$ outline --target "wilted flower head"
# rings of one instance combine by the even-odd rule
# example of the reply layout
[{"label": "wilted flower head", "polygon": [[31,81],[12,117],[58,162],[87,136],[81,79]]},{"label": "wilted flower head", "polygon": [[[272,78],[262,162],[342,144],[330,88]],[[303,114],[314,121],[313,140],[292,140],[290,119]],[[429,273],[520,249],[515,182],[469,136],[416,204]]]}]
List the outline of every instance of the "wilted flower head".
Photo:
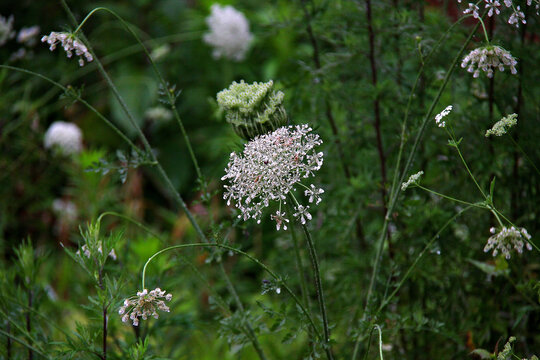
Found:
[{"label": "wilted flower head", "polygon": [[517,72],[516,68],[517,62],[510,52],[498,46],[487,45],[489,46],[482,47],[472,50],[469,54],[465,56],[461,64],[461,68],[467,68],[468,72],[473,73],[473,77],[477,78],[480,74],[480,70],[484,71],[490,79],[492,78],[494,69],[498,69],[500,71],[504,71],[506,66],[509,67],[512,74],[516,74]]},{"label": "wilted flower head", "polygon": [[417,184],[420,177],[425,173],[422,171],[420,171],[415,174],[411,175],[407,181],[407,182],[402,183],[401,190],[403,191],[407,189],[411,184]]},{"label": "wilted flower head", "polygon": [[36,41],[36,37],[38,36],[40,30],[40,26],[34,25],[36,26],[22,28],[19,32],[17,36],[17,42],[25,44],[29,46],[31,46],[35,45]]},{"label": "wilted flower head", "polygon": [[275,130],[279,127],[284,126],[287,121],[287,114],[282,104],[284,97],[284,92],[274,90],[272,80],[266,83],[259,83],[247,84],[242,79],[239,83],[233,82],[228,89],[223,90],[217,94],[217,101],[221,109],[225,111],[226,120],[232,125],[236,133],[244,139],[249,140],[258,135],[262,135]]},{"label": "wilted flower head", "polygon": [[501,136],[506,133],[508,129],[516,125],[517,123],[517,114],[514,113],[502,118],[502,119],[495,123],[491,129],[487,130],[485,136],[488,137],[492,135],[497,136]]},{"label": "wilted flower head", "polygon": [[211,32],[204,35],[204,41],[214,48],[213,54],[214,58],[219,58],[224,57],[231,60],[242,61],[253,39],[253,35],[250,33],[248,21],[244,15],[231,6],[222,6],[214,3],[211,8],[211,14],[207,17],[206,21]]},{"label": "wilted flower head", "polygon": [[[286,196],[298,185],[305,188],[310,203],[314,201],[319,202],[322,191],[311,184],[311,189],[299,181],[314,175],[322,166],[324,153],[315,151],[315,147],[323,143],[318,134],[312,134],[310,126],[305,125],[282,127],[271,133],[256,137],[246,144],[242,154],[231,153],[226,173],[221,179],[228,181],[229,185],[224,185],[225,190],[224,198],[229,206],[232,200],[235,206],[243,213],[238,217],[246,220],[253,218],[259,222],[263,209],[269,206],[271,201],[286,202]],[[276,222],[278,230],[289,221],[280,209],[272,217]],[[307,208],[297,206],[297,216],[308,220],[312,217],[307,212]]]},{"label": "wilted flower head", "polygon": [[15,32],[13,30],[13,16],[6,18],[0,15],[0,46],[4,45],[7,41],[15,36]]},{"label": "wilted flower head", "polygon": [[440,127],[445,127],[446,123],[442,119],[445,117],[452,111],[453,107],[454,106],[450,105],[445,108],[445,109],[435,116],[435,120],[437,125]]},{"label": "wilted flower head", "polygon": [[62,153],[67,155],[80,152],[82,149],[82,132],[76,124],[60,121],[55,121],[46,132],[44,138],[44,144],[45,148],[50,148],[56,146],[60,149]]},{"label": "wilted flower head", "polygon": [[50,46],[50,51],[54,51],[59,42],[65,51],[68,58],[70,58],[73,56],[73,52],[75,52],[75,55],[79,56],[79,65],[82,66],[85,64],[85,60],[89,62],[93,61],[93,57],[84,44],[74,35],[70,33],[64,32],[51,32],[48,36],[46,35],[42,37],[41,42],[47,42]]},{"label": "wilted flower head", "polygon": [[170,310],[163,300],[170,301],[172,298],[172,294],[167,294],[166,291],[157,288],[148,292],[147,288],[140,292],[137,292],[137,295],[124,300],[123,306],[119,310],[119,314],[122,315],[122,321],[127,323],[130,319],[135,327],[139,325],[139,316],[145,321],[150,315],[157,319],[159,318],[158,310],[170,312]]},{"label": "wilted flower head", "polygon": [[524,227],[520,229],[513,226],[509,228],[503,226],[497,233],[497,229],[493,227],[489,230],[493,234],[488,240],[487,244],[484,248],[484,253],[493,250],[492,255],[495,256],[500,252],[504,255],[506,259],[511,259],[510,251],[514,248],[518,253],[522,253],[524,245],[528,250],[532,250],[532,247],[527,240],[531,240],[531,236]]}]

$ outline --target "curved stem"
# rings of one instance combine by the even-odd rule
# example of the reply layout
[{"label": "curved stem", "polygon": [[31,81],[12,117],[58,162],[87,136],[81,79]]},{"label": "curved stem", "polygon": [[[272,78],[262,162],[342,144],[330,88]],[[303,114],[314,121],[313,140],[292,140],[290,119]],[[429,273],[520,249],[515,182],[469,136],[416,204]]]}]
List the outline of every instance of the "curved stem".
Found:
[{"label": "curved stem", "polygon": [[483,203],[472,203],[455,198],[448,196],[438,192],[432,190],[421,185],[417,184],[416,186],[428,192],[443,198],[456,202],[466,205],[473,206],[481,208],[485,208],[486,207],[481,204]]},{"label": "curved stem", "polygon": [[289,294],[300,308],[309,321],[318,338],[321,337],[319,330],[316,326],[311,316],[302,303],[281,277],[280,277],[264,264],[254,257],[245,252],[230,246],[214,243],[194,243],[190,244],[183,244],[170,246],[157,252],[148,259],[143,267],[142,276],[142,285],[144,290],[144,281],[148,264],[157,256],[168,251],[185,248],[204,247],[216,247],[221,248],[243,255],[266,271],[271,276],[282,284],[283,287]]}]

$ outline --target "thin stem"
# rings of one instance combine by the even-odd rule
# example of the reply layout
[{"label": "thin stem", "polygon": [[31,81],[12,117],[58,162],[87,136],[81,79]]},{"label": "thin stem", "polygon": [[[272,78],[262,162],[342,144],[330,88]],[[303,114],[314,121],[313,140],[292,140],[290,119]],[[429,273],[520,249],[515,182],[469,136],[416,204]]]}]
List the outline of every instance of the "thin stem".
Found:
[{"label": "thin stem", "polygon": [[378,331],[379,337],[378,336],[379,342],[379,356],[381,360],[385,360],[383,359],[382,348],[382,331],[379,325],[377,324],[376,323],[375,327]]},{"label": "thin stem", "polygon": [[[32,329],[31,325],[31,321],[30,312],[26,312],[26,329],[29,334],[31,334]],[[28,300],[28,307],[32,309],[32,304],[33,296],[31,288],[29,287],[27,292]],[[30,348],[28,348],[28,359],[31,360],[33,359],[33,350]]]},{"label": "thin stem", "polygon": [[516,141],[511,135],[508,135],[512,142],[525,157],[527,160],[533,167],[537,173],[538,174],[540,175],[540,171],[532,160],[519,144]]},{"label": "thin stem", "polygon": [[443,198],[456,202],[466,205],[473,206],[481,208],[485,208],[485,206],[483,205],[474,204],[472,203],[448,196],[438,192],[432,190],[421,185],[417,184],[416,186],[426,191]]},{"label": "thin stem", "polygon": [[103,309],[103,338],[102,340],[103,344],[103,348],[102,346],[103,352],[102,359],[105,360],[107,359],[107,312],[107,306],[104,306]]},{"label": "thin stem", "polygon": [[185,248],[204,247],[216,247],[225,249],[237,253],[246,257],[259,266],[282,285],[283,287],[289,294],[300,308],[302,312],[308,319],[318,338],[322,337],[310,314],[302,303],[281,277],[274,273],[271,269],[254,257],[245,252],[230,246],[216,243],[193,243],[191,244],[183,244],[171,246],[161,250],[152,255],[146,262],[143,268],[142,275],[142,284],[144,290],[144,281],[146,274],[146,269],[149,263],[157,256],[168,251]]},{"label": "thin stem", "polygon": [[44,352],[39,350],[35,347],[29,344],[15,336],[5,331],[0,329],[0,334],[1,334],[18,343],[47,359],[51,359]]},{"label": "thin stem", "polygon": [[375,279],[378,272],[381,259],[381,255],[388,226],[388,222],[393,211],[396,205],[399,193],[397,191],[397,185],[403,182],[415,157],[417,149],[422,138],[426,127],[431,118],[433,111],[441,96],[462,54],[474,35],[479,25],[478,23],[473,29],[457,54],[448,70],[444,80],[439,89],[439,90],[423,120],[408,157],[403,170],[401,173],[400,181],[394,182],[394,188],[392,192],[394,195],[390,200],[388,210],[384,220],[383,227],[376,246],[376,252],[375,261],[372,272],[369,286],[366,298],[365,307],[366,311],[369,305],[375,284]]},{"label": "thin stem", "polygon": [[302,226],[307,242],[312,264],[314,277],[318,300],[323,322],[324,338],[324,346],[328,359],[333,359],[333,356],[330,341],[330,332],[329,328],[323,289],[321,282],[319,264],[314,244],[310,233],[305,224],[302,224]]}]

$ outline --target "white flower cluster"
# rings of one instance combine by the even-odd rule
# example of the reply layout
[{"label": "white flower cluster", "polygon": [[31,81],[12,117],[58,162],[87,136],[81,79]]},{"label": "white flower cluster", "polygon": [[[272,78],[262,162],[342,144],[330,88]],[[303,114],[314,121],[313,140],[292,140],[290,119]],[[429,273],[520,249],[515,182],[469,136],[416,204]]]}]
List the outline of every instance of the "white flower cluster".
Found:
[{"label": "white flower cluster", "polygon": [[64,221],[68,223],[73,223],[76,219],[78,215],[78,210],[76,205],[71,201],[58,198],[53,201],[52,205],[52,209],[54,213]]},{"label": "white flower cluster", "polygon": [[17,42],[31,46],[35,45],[36,41],[36,37],[38,36],[40,31],[40,27],[37,25],[34,26],[22,28],[19,32],[17,36]]},{"label": "white flower cluster", "polygon": [[[502,2],[506,7],[512,11],[507,23],[519,27],[519,23],[525,24],[526,22],[524,13],[521,9],[519,5],[515,6],[512,0],[502,0]],[[495,15],[499,15],[501,11],[501,1],[497,0],[483,0],[484,6],[488,11],[487,15],[491,17]],[[468,3],[468,7],[462,12],[465,14],[472,14],[474,18],[479,18],[480,9],[478,6],[480,2],[474,3]],[[537,0],[535,0],[537,14],[540,8],[540,2]],[[533,0],[527,0],[527,6],[532,5]],[[457,1],[461,3],[461,0]]]},{"label": "white flower cluster", "polygon": [[158,310],[170,312],[170,310],[163,300],[171,301],[172,297],[172,294],[167,294],[166,291],[157,288],[148,292],[147,288],[140,292],[137,292],[137,295],[124,300],[124,304],[119,310],[119,314],[122,315],[122,321],[126,323],[131,319],[134,326],[139,326],[139,316],[145,321],[150,315],[157,319],[159,318]]},{"label": "white flower cluster", "polygon": [[82,132],[76,124],[60,121],[55,121],[46,132],[44,138],[44,144],[45,148],[50,148],[54,146],[58,147],[64,155],[68,155],[80,152],[82,149]]},{"label": "white flower cluster", "polygon": [[160,106],[156,106],[158,107],[149,108],[145,113],[145,117],[153,121],[168,121],[172,119],[173,117],[173,113],[169,110],[167,108]]},{"label": "white flower cluster", "polygon": [[502,119],[495,123],[491,129],[487,130],[485,136],[488,137],[492,135],[497,136],[501,136],[507,132],[509,128],[514,127],[517,123],[517,114],[514,113],[502,118]]},{"label": "white flower cluster", "polygon": [[[75,253],[80,256],[81,256],[81,250],[86,257],[90,259],[92,255],[92,254],[89,247],[85,244],[81,247],[82,248]],[[114,249],[113,249],[109,252],[108,256],[110,256],[113,260],[117,260],[117,256]],[[99,254],[103,254],[102,246],[102,242],[100,241],[99,241],[97,250]]]},{"label": "white flower cluster", "polygon": [[407,189],[411,184],[417,184],[420,177],[425,173],[422,171],[420,171],[415,174],[411,175],[407,181],[407,182],[402,183],[401,190],[403,191]]},{"label": "white flower cluster", "polygon": [[446,126],[446,122],[442,120],[445,117],[452,111],[453,107],[454,106],[450,105],[445,108],[445,109],[435,116],[435,120],[437,125],[440,127],[444,127]]},{"label": "white flower cluster", "polygon": [[0,46],[4,45],[7,41],[15,36],[15,32],[13,30],[13,16],[6,18],[0,15]]},{"label": "white flower cluster", "polygon": [[242,61],[245,57],[247,51],[253,39],[253,35],[250,33],[248,21],[244,15],[231,6],[221,6],[215,3],[211,8],[211,14],[205,19],[211,32],[204,35],[204,41],[214,48],[213,53],[214,58],[219,58],[224,57],[231,60]]},{"label": "white flower cluster", "polygon": [[524,227],[520,229],[513,226],[509,228],[503,227],[498,233],[496,228],[492,227],[489,232],[493,234],[488,240],[487,244],[484,248],[484,253],[493,250],[492,255],[495,256],[500,252],[504,255],[506,259],[510,259],[511,255],[510,254],[512,247],[519,253],[523,252],[524,245],[528,250],[532,250],[532,245],[526,241],[531,239],[531,236]]},{"label": "white flower cluster", "polygon": [[494,69],[501,71],[505,71],[505,66],[509,67],[512,74],[516,74],[517,72],[516,68],[517,62],[510,52],[498,46],[493,46],[490,45],[478,48],[473,50],[463,58],[461,65],[462,68],[467,68],[468,72],[473,73],[473,77],[476,78],[480,76],[480,70],[484,71],[490,79],[492,78]]},{"label": "white flower cluster", "polygon": [[85,61],[89,62],[93,61],[93,57],[84,44],[71,33],[63,32],[51,32],[48,36],[46,35],[42,37],[41,42],[47,42],[50,46],[50,51],[54,51],[59,42],[65,51],[68,58],[70,58],[73,56],[73,52],[75,52],[75,55],[79,56],[79,65],[84,67]]},{"label": "white flower cluster", "polygon": [[[310,203],[319,203],[324,189],[316,188],[312,183],[309,188],[300,182],[303,178],[308,178],[321,168],[323,161],[323,153],[314,151],[315,147],[321,145],[322,141],[318,135],[311,133],[312,129],[307,124],[294,126],[282,127],[270,133],[256,137],[246,144],[242,154],[231,153],[226,173],[221,179],[230,183],[224,186],[225,190],[224,198],[229,206],[232,200],[242,213],[239,217],[245,220],[252,218],[259,222],[264,208],[269,206],[270,201],[286,202],[286,197],[294,188],[297,184],[305,188],[304,193]],[[281,208],[272,216],[278,230],[282,227],[286,230],[286,224],[289,220]],[[310,207],[298,205],[293,216],[298,217],[303,224],[312,218],[308,211]]]}]

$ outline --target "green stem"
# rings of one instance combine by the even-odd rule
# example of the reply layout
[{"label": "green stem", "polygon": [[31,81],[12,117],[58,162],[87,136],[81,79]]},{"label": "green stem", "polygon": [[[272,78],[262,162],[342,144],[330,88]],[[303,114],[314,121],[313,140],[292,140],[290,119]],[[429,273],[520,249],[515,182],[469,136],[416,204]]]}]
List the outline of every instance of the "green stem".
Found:
[{"label": "green stem", "polygon": [[379,355],[381,360],[385,360],[383,359],[382,348],[382,331],[379,325],[377,324],[376,323],[375,327],[378,331],[379,337]]},{"label": "green stem", "polygon": [[479,25],[478,23],[472,30],[465,42],[457,54],[448,70],[444,80],[425,117],[424,118],[414,142],[406,162],[399,181],[394,182],[393,196],[390,201],[387,213],[384,220],[382,229],[376,245],[376,252],[375,261],[372,272],[365,303],[365,310],[367,310],[372,296],[375,284],[375,279],[379,269],[384,242],[390,216],[394,211],[399,193],[397,190],[398,184],[403,183],[416,154],[417,149],[422,138],[426,127],[430,120],[435,107],[439,100],[462,54],[474,35]]},{"label": "green stem", "polygon": [[143,267],[142,276],[142,285],[144,290],[146,270],[148,265],[154,258],[163,253],[169,251],[176,249],[199,247],[216,247],[225,249],[237,253],[246,257],[264,270],[271,276],[282,284],[284,289],[286,290],[300,308],[302,312],[307,318],[309,321],[311,326],[317,335],[318,338],[321,338],[319,330],[316,326],[311,316],[303,304],[281,277],[280,277],[264,264],[254,257],[245,252],[230,246],[214,243],[194,243],[190,244],[181,244],[168,247],[157,252],[148,259]]},{"label": "green stem", "polygon": [[528,155],[522,148],[515,140],[511,135],[508,135],[512,142],[525,157],[528,161],[534,168],[538,175],[539,174],[540,176],[540,171],[532,160]]},{"label": "green stem", "polygon": [[13,335],[0,329],[0,334],[2,334],[29,349],[47,359],[50,359],[45,353],[39,350],[33,346]]},{"label": "green stem", "polygon": [[486,207],[482,205],[482,203],[475,204],[465,201],[455,198],[448,196],[432,190],[423,186],[419,184],[416,185],[416,186],[428,192],[443,198],[469,206],[473,206],[486,209],[484,208]]}]

